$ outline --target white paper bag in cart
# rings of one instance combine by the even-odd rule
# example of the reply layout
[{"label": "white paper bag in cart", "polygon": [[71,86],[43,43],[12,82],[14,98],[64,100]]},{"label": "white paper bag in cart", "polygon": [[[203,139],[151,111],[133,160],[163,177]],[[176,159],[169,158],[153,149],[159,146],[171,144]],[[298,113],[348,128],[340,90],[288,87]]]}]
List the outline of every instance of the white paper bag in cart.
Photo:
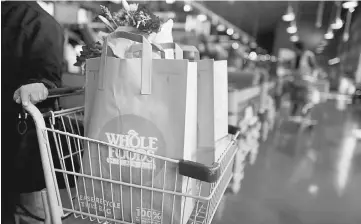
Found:
[{"label": "white paper bag in cart", "polygon": [[[231,141],[231,137],[228,134],[228,84],[227,61],[201,60],[200,59],[198,50],[193,46],[182,46],[181,49],[197,62],[198,89],[197,94],[197,122],[198,126],[197,157],[197,162],[204,164],[211,165],[218,160],[229,145]],[[208,196],[210,191],[210,186],[203,186],[201,194],[204,196]],[[167,49],[172,48],[176,49],[175,44],[161,44],[162,48]]]},{"label": "white paper bag in cart", "polygon": [[[85,112],[90,119],[88,137],[151,155],[158,155],[178,159],[195,160],[196,149],[197,87],[196,63],[185,60],[168,60],[160,59],[152,60],[152,47],[144,37],[124,32],[118,32],[110,35],[106,38],[127,38],[142,43],[142,59],[122,59],[106,57],[106,40],[101,58],[87,59],[87,67],[91,70],[95,70],[100,65],[96,91],[92,108]],[[194,200],[161,193],[138,188],[129,188],[130,184],[139,185],[172,191],[176,188],[178,192],[187,193],[194,191],[192,183],[187,187],[183,177],[176,175],[176,164],[167,163],[151,157],[111,147],[106,147],[92,143],[84,152],[83,161],[84,174],[99,178],[110,179],[114,181],[121,181],[128,184],[121,185],[104,181],[79,178],[78,183],[79,199],[78,203],[82,212],[90,213],[95,215],[128,222],[141,223],[150,223],[154,224],[169,223],[185,223],[194,208]]]},{"label": "white paper bag in cart", "polygon": [[205,164],[210,164],[218,159],[229,142],[228,136],[228,84],[227,61],[214,61],[213,59],[199,60],[199,54],[197,49],[192,46],[181,46],[184,51],[189,53],[193,52],[195,60],[197,61],[198,81],[198,90],[197,94],[198,102],[197,120],[199,128],[198,139],[198,162]]}]

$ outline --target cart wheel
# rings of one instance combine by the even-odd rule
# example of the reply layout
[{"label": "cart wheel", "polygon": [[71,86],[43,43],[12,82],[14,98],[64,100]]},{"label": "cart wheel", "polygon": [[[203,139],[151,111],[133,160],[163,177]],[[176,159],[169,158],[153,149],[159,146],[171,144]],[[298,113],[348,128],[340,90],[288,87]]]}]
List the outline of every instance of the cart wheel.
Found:
[{"label": "cart wheel", "polygon": [[261,137],[261,139],[263,142],[267,140],[270,128],[269,122],[267,121],[263,123],[261,131],[262,132]]}]

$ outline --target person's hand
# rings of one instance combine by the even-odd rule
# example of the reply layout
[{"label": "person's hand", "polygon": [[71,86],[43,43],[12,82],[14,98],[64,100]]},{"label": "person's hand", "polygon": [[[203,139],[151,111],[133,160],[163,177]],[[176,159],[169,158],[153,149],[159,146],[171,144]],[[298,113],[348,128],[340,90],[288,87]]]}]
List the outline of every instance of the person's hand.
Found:
[{"label": "person's hand", "polygon": [[46,99],[48,95],[48,90],[43,83],[32,83],[34,84],[29,84],[21,86],[21,87],[14,92],[13,98],[15,102],[19,104],[22,103],[22,105],[26,106],[30,103],[35,104],[42,101]]}]

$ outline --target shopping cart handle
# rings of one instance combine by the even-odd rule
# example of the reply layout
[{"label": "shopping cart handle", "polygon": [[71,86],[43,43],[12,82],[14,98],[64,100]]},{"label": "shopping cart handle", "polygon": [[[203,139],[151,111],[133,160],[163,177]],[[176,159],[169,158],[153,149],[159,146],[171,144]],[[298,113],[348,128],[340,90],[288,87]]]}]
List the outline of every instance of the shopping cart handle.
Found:
[{"label": "shopping cart handle", "polygon": [[49,94],[48,93],[48,98],[55,98],[64,96],[75,95],[82,94],[84,91],[84,87],[62,87],[64,88],[60,88],[50,89],[48,90]]},{"label": "shopping cart handle", "polygon": [[240,128],[233,125],[228,125],[228,133],[234,135],[239,131],[240,131]]},{"label": "shopping cart handle", "polygon": [[[190,177],[199,180],[204,181],[209,183],[213,183],[217,181],[219,178],[221,174],[220,164],[216,162],[213,163],[212,166],[208,166],[197,162],[185,160],[180,160],[179,165],[179,173],[184,176]],[[238,139],[241,135],[239,134],[240,128],[232,125],[228,125],[228,133],[234,135]]]},{"label": "shopping cart handle", "polygon": [[221,172],[220,168],[219,163],[215,163],[214,162],[212,166],[207,166],[203,164],[197,162],[185,160],[180,160],[179,165],[179,173],[184,176],[190,177],[199,180],[204,181],[209,183],[213,183],[217,181],[219,179]]}]

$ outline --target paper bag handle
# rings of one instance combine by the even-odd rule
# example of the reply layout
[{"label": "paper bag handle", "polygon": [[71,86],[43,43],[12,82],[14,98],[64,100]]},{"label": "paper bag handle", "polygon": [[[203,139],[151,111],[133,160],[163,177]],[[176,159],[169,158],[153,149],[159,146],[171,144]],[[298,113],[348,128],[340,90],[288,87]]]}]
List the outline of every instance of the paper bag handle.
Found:
[{"label": "paper bag handle", "polygon": [[112,39],[122,38],[130,40],[137,42],[142,43],[142,47],[141,70],[141,94],[146,95],[151,94],[151,88],[152,58],[152,47],[150,43],[144,36],[137,34],[128,32],[120,31],[115,31],[107,36],[104,40],[104,42],[101,57],[101,61],[99,75],[98,87],[100,90],[104,89],[104,76],[106,66],[106,62],[108,47],[108,41]]},{"label": "paper bag handle", "polygon": [[200,60],[200,54],[198,50],[195,46],[188,45],[185,45],[181,46],[181,47],[184,53],[185,52],[193,52],[195,55],[195,60]]},{"label": "paper bag handle", "polygon": [[[151,44],[152,48],[152,51],[155,52],[159,52],[162,59],[165,59],[165,54],[164,49],[160,46],[157,45],[153,43]],[[129,48],[128,52],[133,53],[137,52],[142,51],[142,44],[135,44],[133,45]]]},{"label": "paper bag handle", "polygon": [[163,43],[159,45],[164,49],[170,49],[174,50],[174,58],[177,59],[183,59],[183,51],[181,47],[178,44],[174,43]]}]

